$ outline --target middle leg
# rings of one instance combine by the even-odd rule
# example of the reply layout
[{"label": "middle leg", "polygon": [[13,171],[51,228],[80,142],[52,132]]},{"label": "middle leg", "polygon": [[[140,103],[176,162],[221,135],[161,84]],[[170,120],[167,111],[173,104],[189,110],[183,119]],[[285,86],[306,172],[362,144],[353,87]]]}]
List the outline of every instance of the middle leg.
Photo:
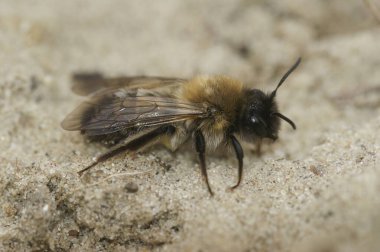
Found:
[{"label": "middle leg", "polygon": [[235,136],[231,135],[230,138],[232,145],[234,148],[238,162],[238,179],[237,184],[230,188],[233,189],[237,188],[240,184],[242,178],[243,168],[243,163],[244,153],[242,148]]},{"label": "middle leg", "polygon": [[203,178],[204,178],[209,192],[213,197],[213,193],[209,184],[206,166],[205,159],[205,146],[206,146],[204,137],[201,131],[199,130],[198,130],[194,133],[195,147],[199,157],[200,162],[200,166]]}]

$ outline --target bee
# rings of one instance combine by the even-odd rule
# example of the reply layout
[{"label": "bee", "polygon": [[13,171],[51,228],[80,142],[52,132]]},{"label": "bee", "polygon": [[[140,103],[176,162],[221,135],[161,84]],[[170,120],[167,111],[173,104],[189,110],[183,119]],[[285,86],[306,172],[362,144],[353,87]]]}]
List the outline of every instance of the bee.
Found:
[{"label": "bee", "polygon": [[297,129],[295,123],[279,112],[275,98],[278,89],[301,62],[300,57],[296,62],[283,76],[274,90],[268,93],[245,86],[239,81],[226,76],[198,76],[191,79],[140,76],[108,78],[96,73],[90,74],[82,73],[73,75],[74,84],[73,91],[78,94],[90,97],[66,117],[61,124],[64,130],[77,131],[94,140],[112,140],[114,144],[109,151],[97,157],[94,162],[79,172],[79,175],[98,164],[124,152],[136,152],[156,144],[161,144],[173,151],[188,140],[192,139],[198,156],[201,173],[206,183],[209,193],[213,195],[208,179],[206,165],[205,149],[212,150],[223,144],[233,147],[238,163],[238,173],[237,182],[231,189],[237,188],[241,183],[243,172],[243,162],[244,152],[236,136],[246,141],[253,143],[265,138],[277,140],[281,119],[288,123],[292,128]]}]

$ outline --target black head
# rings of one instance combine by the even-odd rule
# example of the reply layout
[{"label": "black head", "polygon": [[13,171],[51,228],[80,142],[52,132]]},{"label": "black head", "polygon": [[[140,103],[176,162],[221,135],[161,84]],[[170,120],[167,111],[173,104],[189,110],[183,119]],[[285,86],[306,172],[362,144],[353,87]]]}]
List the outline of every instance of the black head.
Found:
[{"label": "black head", "polygon": [[244,138],[248,138],[247,140],[258,138],[270,138],[276,141],[280,125],[280,118],[288,123],[296,130],[296,126],[290,119],[278,112],[277,104],[275,100],[276,92],[286,79],[297,67],[302,59],[299,58],[296,63],[292,66],[282,78],[274,91],[268,94],[266,94],[260,90],[256,89],[251,89],[246,91],[244,104],[239,119],[240,131],[243,137]]}]

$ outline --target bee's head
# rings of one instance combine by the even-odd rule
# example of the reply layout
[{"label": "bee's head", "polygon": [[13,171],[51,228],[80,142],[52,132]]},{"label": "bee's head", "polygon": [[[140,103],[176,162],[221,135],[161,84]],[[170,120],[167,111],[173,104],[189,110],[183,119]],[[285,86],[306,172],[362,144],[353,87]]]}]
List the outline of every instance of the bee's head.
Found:
[{"label": "bee's head", "polygon": [[240,131],[244,139],[245,138],[251,139],[260,138],[269,138],[275,140],[277,139],[280,125],[280,118],[288,123],[296,130],[296,125],[288,118],[280,113],[279,113],[275,99],[276,93],[278,89],[295,68],[299,65],[301,59],[298,60],[282,78],[274,91],[268,94],[266,94],[260,90],[254,89],[247,90],[245,94],[245,101],[239,119]]}]

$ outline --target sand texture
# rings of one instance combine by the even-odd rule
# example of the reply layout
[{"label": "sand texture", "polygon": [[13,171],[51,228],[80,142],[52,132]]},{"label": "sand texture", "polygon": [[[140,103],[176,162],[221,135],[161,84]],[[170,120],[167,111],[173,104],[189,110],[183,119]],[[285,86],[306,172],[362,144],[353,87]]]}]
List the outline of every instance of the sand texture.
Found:
[{"label": "sand texture", "polygon": [[[178,1],[106,1],[96,0],[74,1],[23,1],[1,0],[0,8],[0,251],[316,251],[379,251],[380,243],[380,30],[379,23],[362,0],[338,1],[302,0]],[[79,71],[99,71],[109,76],[128,75],[155,75],[187,78],[199,74],[224,74],[241,80],[249,86],[271,91],[283,74],[300,55],[303,59],[302,64],[279,90],[277,98],[281,112],[297,123],[297,131],[283,123],[279,141],[264,143],[261,156],[256,155],[254,143],[245,143],[245,166],[243,182],[233,193],[227,189],[236,182],[237,164],[233,152],[210,153],[207,158],[209,178],[216,196],[210,197],[201,176],[195,152],[191,144],[172,154],[160,146],[135,155],[122,155],[98,166],[82,177],[76,173],[106,150],[104,146],[87,142],[79,133],[63,131],[59,123],[83,99],[70,91],[72,73]],[[372,0],[379,8],[380,1]]]}]

